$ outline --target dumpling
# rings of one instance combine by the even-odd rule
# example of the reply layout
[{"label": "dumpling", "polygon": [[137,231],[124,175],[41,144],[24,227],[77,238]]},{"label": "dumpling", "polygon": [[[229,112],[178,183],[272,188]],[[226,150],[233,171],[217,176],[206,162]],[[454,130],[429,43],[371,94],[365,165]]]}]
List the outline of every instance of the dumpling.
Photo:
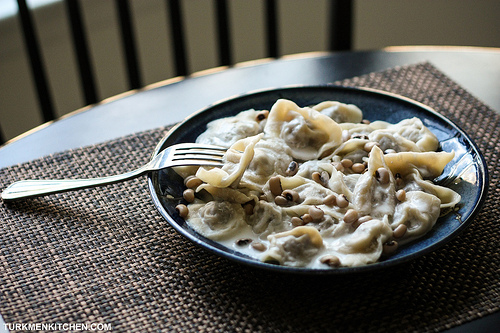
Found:
[{"label": "dumpling", "polygon": [[224,147],[229,147],[239,140],[247,137],[254,136],[262,132],[264,127],[265,121],[259,121],[258,116],[261,111],[257,111],[252,109],[240,113],[233,117],[228,117],[215,120],[207,124],[207,130],[200,135],[196,140],[197,143],[210,144],[216,145]]},{"label": "dumpling", "polygon": [[254,146],[254,155],[246,171],[245,172],[241,181],[256,186],[261,187],[272,175],[284,175],[289,165],[292,161],[291,150],[281,144],[281,140],[261,140]]},{"label": "dumpling", "polygon": [[392,230],[387,221],[387,216],[383,219],[373,219],[362,224],[353,232],[347,236],[341,238],[341,246],[339,246],[339,252],[345,255],[341,259],[343,265],[350,266],[358,266],[376,262],[380,257],[383,248],[383,244],[389,240],[392,236]]},{"label": "dumpling", "polygon": [[441,202],[439,198],[431,194],[420,191],[411,191],[406,194],[406,200],[396,206],[396,208],[391,225],[392,228],[394,229],[401,224],[406,224],[407,230],[404,236],[398,243],[403,243],[419,237],[425,234],[433,227],[439,216],[441,210],[440,208]]},{"label": "dumpling", "polygon": [[320,234],[316,228],[307,226],[301,226],[285,232],[275,234],[268,236],[270,243],[270,247],[263,255],[262,260],[266,262],[276,262],[282,265],[297,267],[306,266],[314,255],[315,256],[323,246],[323,240]]},{"label": "dumpling", "polygon": [[289,225],[283,223],[283,215],[281,211],[281,208],[266,201],[261,201],[257,202],[253,210],[253,214],[248,216],[247,224],[251,226],[253,231],[257,234],[267,235],[273,232],[281,232],[289,229]]},{"label": "dumpling", "polygon": [[363,115],[362,111],[355,105],[351,104],[347,104],[336,101],[325,101],[314,106],[313,109],[317,110],[321,113],[331,118],[338,123],[347,123],[345,122],[354,123],[358,123],[362,121]]},{"label": "dumpling", "polygon": [[301,108],[293,102],[288,100],[280,99],[272,106],[264,131],[267,137],[280,138],[285,146],[291,148],[292,157],[301,160],[305,160],[316,159],[324,155],[328,150],[332,150],[342,142],[342,131],[339,125],[332,119],[311,108]]},{"label": "dumpling", "polygon": [[208,201],[210,202],[199,204],[194,204],[190,205],[187,220],[190,226],[203,236],[215,240],[219,240],[226,239],[239,232],[242,228],[246,227],[244,210],[240,204],[231,203],[226,201]]},{"label": "dumpling", "polygon": [[415,118],[405,119],[396,124],[391,125],[386,128],[373,131],[368,136],[370,140],[378,142],[382,150],[392,149],[397,152],[406,151],[414,151],[418,152],[429,151],[435,151],[439,147],[439,142],[436,136],[424,125],[420,119],[413,117]]}]

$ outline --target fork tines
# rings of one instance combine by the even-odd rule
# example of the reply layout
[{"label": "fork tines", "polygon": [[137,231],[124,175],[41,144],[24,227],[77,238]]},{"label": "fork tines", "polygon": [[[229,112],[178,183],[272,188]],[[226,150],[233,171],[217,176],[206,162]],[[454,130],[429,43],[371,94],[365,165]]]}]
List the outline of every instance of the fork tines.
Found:
[{"label": "fork tines", "polygon": [[175,150],[172,159],[176,164],[189,165],[202,165],[218,167],[223,166],[223,157],[227,149],[223,147],[211,145],[203,144],[198,144],[191,143],[187,144],[180,144],[175,146]]}]

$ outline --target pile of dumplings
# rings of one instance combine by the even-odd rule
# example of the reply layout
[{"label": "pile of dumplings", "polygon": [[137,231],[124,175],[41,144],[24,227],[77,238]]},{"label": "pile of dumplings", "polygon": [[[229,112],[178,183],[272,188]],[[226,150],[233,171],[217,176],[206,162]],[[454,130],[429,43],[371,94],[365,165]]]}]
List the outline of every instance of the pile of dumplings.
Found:
[{"label": "pile of dumplings", "polygon": [[460,195],[449,188],[436,185],[430,180],[440,175],[454,157],[454,152],[438,151],[440,141],[418,118],[405,119],[394,125],[384,121],[365,121],[361,110],[357,106],[334,101],[326,101],[312,106],[300,107],[291,100],[280,99],[268,110],[245,110],[234,116],[211,121],[196,142],[217,145],[229,148],[222,168],[190,167],[176,168],[176,172],[185,178],[187,186],[181,211],[188,224],[200,234],[261,261],[283,266],[317,268],[353,267],[371,264],[398,251],[398,247],[425,235],[435,224],[441,214],[454,208],[461,200]]}]

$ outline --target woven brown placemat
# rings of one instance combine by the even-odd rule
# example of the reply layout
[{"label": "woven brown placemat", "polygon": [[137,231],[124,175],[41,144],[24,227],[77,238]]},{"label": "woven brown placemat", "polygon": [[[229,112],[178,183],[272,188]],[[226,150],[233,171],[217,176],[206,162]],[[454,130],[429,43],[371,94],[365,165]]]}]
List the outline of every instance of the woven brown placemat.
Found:
[{"label": "woven brown placemat", "polygon": [[[0,203],[1,228],[0,237],[0,312],[7,324],[22,323],[104,323],[115,332],[199,331],[218,332],[336,332],[440,331],[481,317],[499,310],[498,246],[500,239],[498,217],[499,197],[499,126],[500,116],[427,62],[388,70],[338,82],[343,85],[371,87],[401,94],[429,105],[458,124],[473,137],[488,162],[490,177],[490,194],[481,213],[464,232],[441,249],[408,263],[371,273],[348,276],[320,277],[275,273],[239,265],[208,253],[183,238],[157,213],[150,199],[146,181],[142,178],[101,188],[48,196],[10,204]],[[160,128],[97,145],[64,152],[0,170],[0,190],[17,179],[91,177],[122,172],[143,164],[167,129]]]}]

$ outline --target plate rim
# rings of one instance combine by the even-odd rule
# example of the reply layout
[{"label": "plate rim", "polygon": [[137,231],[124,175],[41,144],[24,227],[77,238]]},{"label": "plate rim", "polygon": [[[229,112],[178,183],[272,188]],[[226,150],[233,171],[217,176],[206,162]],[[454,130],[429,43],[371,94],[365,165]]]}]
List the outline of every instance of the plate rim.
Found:
[{"label": "plate rim", "polygon": [[168,139],[183,125],[213,108],[237,99],[248,98],[253,95],[270,93],[282,90],[321,89],[328,89],[367,93],[390,98],[414,105],[428,112],[456,130],[468,141],[479,161],[478,166],[480,189],[478,198],[466,220],[462,222],[457,228],[443,238],[417,251],[395,259],[390,259],[366,265],[353,267],[325,268],[326,269],[294,267],[264,263],[254,259],[235,255],[230,252],[215,247],[199,238],[206,238],[200,234],[196,237],[186,231],[170,216],[161,203],[157,195],[152,176],[154,172],[149,172],[147,176],[150,196],[157,210],[164,219],[180,234],[196,245],[209,252],[223,258],[228,259],[235,263],[262,269],[278,272],[312,275],[349,274],[367,272],[395,266],[406,263],[423,256],[440,248],[455,238],[465,230],[477,216],[483,207],[486,200],[489,188],[489,176],[486,161],[475,141],[457,124],[431,107],[423,103],[399,94],[369,87],[353,87],[327,83],[322,85],[307,85],[299,84],[253,90],[218,100],[192,113],[182,121],[176,124],[163,136],[154,149],[152,156],[156,156],[162,149]]}]

